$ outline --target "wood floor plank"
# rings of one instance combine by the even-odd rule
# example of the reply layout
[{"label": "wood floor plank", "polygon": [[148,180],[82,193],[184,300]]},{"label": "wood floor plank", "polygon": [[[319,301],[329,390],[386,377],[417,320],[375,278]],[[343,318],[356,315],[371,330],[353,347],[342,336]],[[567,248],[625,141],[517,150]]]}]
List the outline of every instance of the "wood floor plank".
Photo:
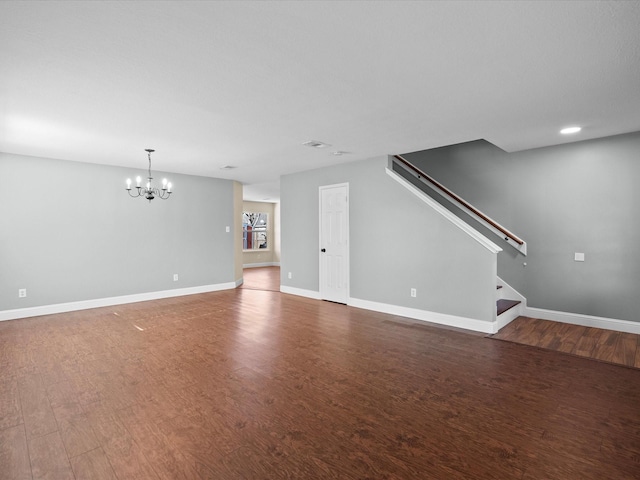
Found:
[{"label": "wood floor plank", "polygon": [[18,425],[0,430],[0,474],[3,479],[10,480],[31,480],[32,476],[27,442],[24,425]]},{"label": "wood floor plank", "polygon": [[534,319],[531,334],[536,337],[536,341],[531,343],[532,345],[541,347],[546,349],[545,345],[553,341],[554,335],[549,333],[553,327],[553,323],[551,322],[539,319]]},{"label": "wood floor plank", "polygon": [[143,454],[150,462],[156,475],[161,479],[183,479],[187,480],[200,478],[197,466],[188,456],[182,453],[181,446],[176,444],[162,432],[155,423],[149,423],[144,416],[134,407],[130,407],[119,412],[119,417],[141,449]]},{"label": "wood floor plank", "polygon": [[71,459],[72,468],[76,479],[107,480],[118,480],[111,466],[107,457],[100,447],[90,451],[75,457]]},{"label": "wood floor plank", "polygon": [[114,471],[119,478],[136,479],[158,478],[153,468],[144,454],[142,449],[122,423],[117,414],[107,406],[98,402],[86,407],[86,417],[98,442],[109,460]]},{"label": "wood floor plank", "polygon": [[611,355],[608,360],[609,361],[623,365],[630,366],[634,366],[637,341],[638,336],[637,335],[621,332],[617,332],[618,334],[615,338],[615,342],[613,346]]},{"label": "wood floor plank", "polygon": [[594,348],[591,357],[600,360],[618,363],[619,356],[617,351],[620,337],[620,332],[608,331],[602,331],[598,337]]},{"label": "wood floor plank", "polygon": [[577,343],[575,349],[571,352],[576,355],[581,356],[592,358],[593,357],[593,353],[599,341],[600,336],[602,335],[603,331],[593,328],[587,328],[584,333],[580,338]]},{"label": "wood floor plank", "polygon": [[573,353],[579,340],[584,334],[586,331],[586,327],[567,324],[563,324],[557,325],[556,323],[557,334],[559,338],[559,342],[556,349],[559,351],[569,353]]},{"label": "wood floor plank", "polygon": [[14,376],[0,379],[0,430],[22,424],[23,420],[17,380]]},{"label": "wood floor plank", "polygon": [[46,389],[39,374],[30,374],[20,378],[18,387],[20,396],[23,416],[28,438],[49,434],[57,430],[57,425],[55,419],[47,394]]},{"label": "wood floor plank", "polygon": [[499,333],[495,334],[494,336],[507,341],[510,341],[515,338],[521,338],[520,331],[521,325],[525,325],[531,320],[527,317],[520,316],[511,322],[501,329]]},{"label": "wood floor plank", "polygon": [[54,413],[58,426],[59,432],[69,456],[71,458],[94,449],[100,446],[92,427],[87,417],[78,403],[72,403],[70,404],[60,405],[53,408]]},{"label": "wood floor plank", "polygon": [[29,452],[32,471],[34,479],[51,480],[75,480],[62,440],[58,432],[54,432],[49,434],[29,439]]}]

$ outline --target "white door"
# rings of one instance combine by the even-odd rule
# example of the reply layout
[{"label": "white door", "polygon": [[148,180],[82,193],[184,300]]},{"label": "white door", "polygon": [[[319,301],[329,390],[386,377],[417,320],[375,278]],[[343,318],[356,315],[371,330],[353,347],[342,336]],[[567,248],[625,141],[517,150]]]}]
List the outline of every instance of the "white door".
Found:
[{"label": "white door", "polygon": [[320,294],[322,299],[347,304],[349,279],[349,231],[348,184],[340,184],[320,187]]}]

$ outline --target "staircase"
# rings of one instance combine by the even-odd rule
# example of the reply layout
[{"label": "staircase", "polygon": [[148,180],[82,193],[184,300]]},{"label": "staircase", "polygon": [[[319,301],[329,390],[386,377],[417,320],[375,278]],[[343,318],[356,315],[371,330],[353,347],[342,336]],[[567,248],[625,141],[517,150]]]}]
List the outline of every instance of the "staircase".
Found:
[{"label": "staircase", "polygon": [[[497,255],[503,249],[461,218],[461,214],[468,215],[470,219],[497,236],[505,243],[523,255],[527,255],[527,246],[526,242],[484,214],[453,192],[399,155],[389,156],[389,164],[387,172],[390,176],[410,190],[443,216],[492,253]],[[497,282],[505,285],[497,285],[496,306],[495,314],[489,328],[481,327],[481,331],[495,333],[521,315],[522,307],[526,307],[526,299],[508,284],[497,278]],[[434,199],[441,197],[447,201],[441,202]],[[488,297],[485,301],[492,302]]]},{"label": "staircase", "polygon": [[497,316],[499,316],[515,306],[520,304],[522,302],[515,300],[501,299],[497,300]]},{"label": "staircase", "polygon": [[499,328],[509,323],[520,315],[520,310],[521,300],[502,299],[503,288],[501,284],[497,286],[496,318],[500,325]]}]

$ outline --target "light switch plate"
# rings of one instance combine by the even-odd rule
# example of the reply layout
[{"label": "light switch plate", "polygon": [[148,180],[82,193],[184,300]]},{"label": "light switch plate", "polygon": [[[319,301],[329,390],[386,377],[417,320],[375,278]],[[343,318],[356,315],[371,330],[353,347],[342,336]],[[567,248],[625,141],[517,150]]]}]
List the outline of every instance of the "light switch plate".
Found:
[{"label": "light switch plate", "polygon": [[585,254],[583,253],[575,252],[574,256],[574,260],[578,262],[584,262],[585,260]]}]

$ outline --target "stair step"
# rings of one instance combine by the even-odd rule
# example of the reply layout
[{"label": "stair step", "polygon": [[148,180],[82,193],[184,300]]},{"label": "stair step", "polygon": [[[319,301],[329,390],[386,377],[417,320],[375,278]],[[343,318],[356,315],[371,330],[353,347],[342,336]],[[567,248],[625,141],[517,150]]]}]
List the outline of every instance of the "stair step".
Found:
[{"label": "stair step", "polygon": [[513,300],[501,299],[497,301],[497,315],[500,315],[508,310],[521,303],[521,302],[517,300]]}]

